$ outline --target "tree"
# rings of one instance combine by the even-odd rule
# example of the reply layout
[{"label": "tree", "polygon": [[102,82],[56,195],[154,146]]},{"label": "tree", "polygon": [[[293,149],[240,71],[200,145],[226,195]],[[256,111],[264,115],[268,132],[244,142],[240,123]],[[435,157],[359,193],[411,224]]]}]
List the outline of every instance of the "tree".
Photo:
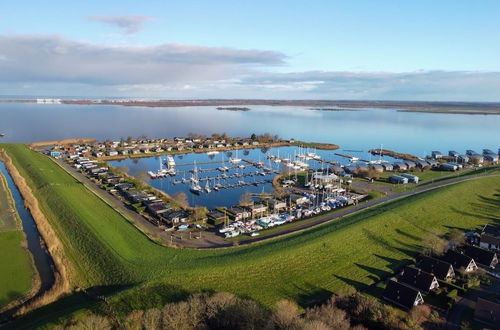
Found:
[{"label": "tree", "polygon": [[239,205],[244,206],[248,206],[252,205],[253,201],[252,196],[250,192],[246,191],[241,196],[239,201]]},{"label": "tree", "polygon": [[192,215],[192,219],[196,222],[203,221],[205,221],[208,213],[209,212],[207,208],[205,207],[195,207],[194,211]]},{"label": "tree", "polygon": [[436,231],[429,231],[422,241],[423,251],[424,254],[429,255],[434,255],[438,256],[444,254],[445,251],[447,246],[447,241],[442,238],[438,235]]},{"label": "tree", "polygon": [[177,193],[172,195],[171,197],[176,204],[183,208],[187,208],[189,206],[188,197],[185,192],[179,192]]},{"label": "tree", "polygon": [[123,173],[128,174],[130,169],[125,165],[122,165],[118,167],[118,170]]},{"label": "tree", "polygon": [[255,141],[257,138],[256,134],[254,133],[252,133],[250,139],[253,141]]},{"label": "tree", "polygon": [[450,245],[454,248],[458,246],[463,245],[465,241],[465,237],[463,232],[461,230],[454,228],[449,232],[448,238],[449,238]]},{"label": "tree", "polygon": [[135,178],[145,184],[149,181],[149,176],[146,172],[142,171],[139,172],[135,174]]},{"label": "tree", "polygon": [[289,300],[281,300],[276,304],[276,308],[271,317],[271,322],[274,328],[281,329],[295,329],[299,328],[299,323],[302,321],[299,317],[299,309],[296,303]]},{"label": "tree", "polygon": [[155,330],[161,328],[162,313],[159,309],[153,308],[145,311],[143,315],[143,325],[144,329],[149,330]]}]

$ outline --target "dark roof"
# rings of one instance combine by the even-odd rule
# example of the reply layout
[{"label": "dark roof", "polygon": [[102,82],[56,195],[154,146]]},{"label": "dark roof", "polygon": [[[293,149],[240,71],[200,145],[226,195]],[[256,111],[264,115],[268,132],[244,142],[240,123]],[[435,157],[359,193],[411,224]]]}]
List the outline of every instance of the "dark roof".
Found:
[{"label": "dark roof", "polygon": [[481,298],[478,298],[475,309],[474,317],[476,319],[492,325],[496,326],[500,325],[500,304],[495,303]]},{"label": "dark roof", "polygon": [[399,278],[399,282],[402,282],[422,291],[427,292],[429,291],[435,277],[435,276],[429,273],[417,268],[411,267],[406,266],[401,277]]},{"label": "dark roof", "polygon": [[497,258],[496,253],[479,247],[468,245],[466,245],[464,249],[465,254],[470,257],[474,259],[477,262],[483,265],[490,266],[492,265]]},{"label": "dark roof", "polygon": [[474,259],[466,255],[453,250],[448,250],[444,256],[442,258],[443,260],[448,262],[453,265],[454,268],[457,269],[463,268],[467,268],[469,265],[473,260]]},{"label": "dark roof", "polygon": [[409,309],[413,307],[417,297],[421,296],[419,291],[412,288],[402,283],[397,282],[392,280],[389,280],[383,294],[383,298],[399,306]]},{"label": "dark roof", "polygon": [[500,237],[500,227],[489,225],[485,225],[485,226],[482,231],[482,233],[485,233],[492,236]]},{"label": "dark roof", "polygon": [[450,267],[453,269],[451,264],[447,262],[441,260],[426,256],[420,256],[419,259],[420,261],[418,265],[420,269],[424,271],[435,275],[439,279],[444,280],[448,274]]}]

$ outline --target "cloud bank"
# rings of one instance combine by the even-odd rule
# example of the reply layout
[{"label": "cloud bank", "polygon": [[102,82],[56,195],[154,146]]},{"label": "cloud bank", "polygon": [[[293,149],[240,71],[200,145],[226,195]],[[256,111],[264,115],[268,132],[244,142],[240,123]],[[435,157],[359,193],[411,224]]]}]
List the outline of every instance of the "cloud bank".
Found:
[{"label": "cloud bank", "polygon": [[143,29],[145,23],[152,20],[152,17],[141,15],[135,15],[113,16],[106,16],[94,15],[88,17],[89,20],[115,26],[121,29],[122,33],[127,34],[135,34]]},{"label": "cloud bank", "polygon": [[[98,96],[107,96],[219,98],[359,99],[408,100],[495,101],[499,101],[500,72],[436,71],[419,71],[402,73],[386,72],[359,72],[333,71],[281,72],[287,68],[287,56],[279,52],[263,50],[247,50],[179,44],[164,44],[153,46],[123,45],[111,46],[68,40],[60,36],[46,35],[0,35],[0,88],[4,94],[36,94]],[[274,71],[277,67],[281,68],[280,72]]]}]

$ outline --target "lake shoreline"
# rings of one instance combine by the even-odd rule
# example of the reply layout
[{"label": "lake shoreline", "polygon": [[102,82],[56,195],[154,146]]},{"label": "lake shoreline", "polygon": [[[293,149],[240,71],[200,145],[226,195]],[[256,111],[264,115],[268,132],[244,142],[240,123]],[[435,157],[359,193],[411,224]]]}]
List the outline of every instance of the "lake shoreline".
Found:
[{"label": "lake shoreline", "polygon": [[[283,106],[316,107],[319,109],[310,109],[321,111],[353,111],[368,108],[393,109],[402,112],[415,112],[432,113],[455,114],[465,114],[469,115],[476,114],[500,114],[500,103],[474,102],[443,102],[421,101],[399,101],[355,100],[261,100],[239,99],[210,99],[188,100],[129,100],[125,99],[113,100],[71,99],[72,100],[58,99],[49,99],[48,104],[98,105],[116,105],[136,107],[191,107],[208,106],[233,108],[247,106],[270,106],[274,107]],[[36,99],[6,99],[0,101],[0,103],[38,103]],[[338,110],[324,110],[333,107],[338,108]],[[230,110],[233,111],[249,111],[247,110]]]}]

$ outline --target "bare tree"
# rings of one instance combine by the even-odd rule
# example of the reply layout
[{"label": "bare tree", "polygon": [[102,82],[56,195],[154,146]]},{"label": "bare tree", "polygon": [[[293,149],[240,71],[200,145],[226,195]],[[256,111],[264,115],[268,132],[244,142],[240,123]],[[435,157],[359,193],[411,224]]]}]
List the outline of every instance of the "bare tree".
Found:
[{"label": "bare tree", "polygon": [[205,221],[208,213],[209,212],[207,208],[205,207],[200,207],[200,206],[195,208],[193,214],[192,213],[192,218],[195,222],[204,221]]},{"label": "bare tree", "polygon": [[145,311],[143,315],[143,325],[144,329],[149,330],[155,330],[161,328],[162,317],[162,313],[159,309],[153,308]]},{"label": "bare tree", "polygon": [[427,235],[423,238],[422,242],[423,248],[423,253],[427,255],[434,255],[438,256],[443,254],[446,250],[447,244],[448,242],[444,239],[440,237],[436,231],[429,231]]},{"label": "bare tree", "polygon": [[276,308],[271,317],[271,322],[274,328],[281,329],[298,329],[302,319],[299,318],[299,311],[298,307],[296,303],[289,300],[281,300],[276,304]]},{"label": "bare tree", "polygon": [[239,203],[242,206],[248,206],[252,205],[253,201],[252,196],[250,192],[247,191],[243,193],[240,198]]},{"label": "bare tree", "polygon": [[464,244],[465,240],[465,236],[463,231],[462,231],[458,229],[454,228],[449,232],[448,236],[450,244],[453,248]]},{"label": "bare tree", "polygon": [[179,192],[175,194],[174,194],[171,196],[174,202],[183,208],[187,208],[189,206],[188,197],[185,192]]}]

